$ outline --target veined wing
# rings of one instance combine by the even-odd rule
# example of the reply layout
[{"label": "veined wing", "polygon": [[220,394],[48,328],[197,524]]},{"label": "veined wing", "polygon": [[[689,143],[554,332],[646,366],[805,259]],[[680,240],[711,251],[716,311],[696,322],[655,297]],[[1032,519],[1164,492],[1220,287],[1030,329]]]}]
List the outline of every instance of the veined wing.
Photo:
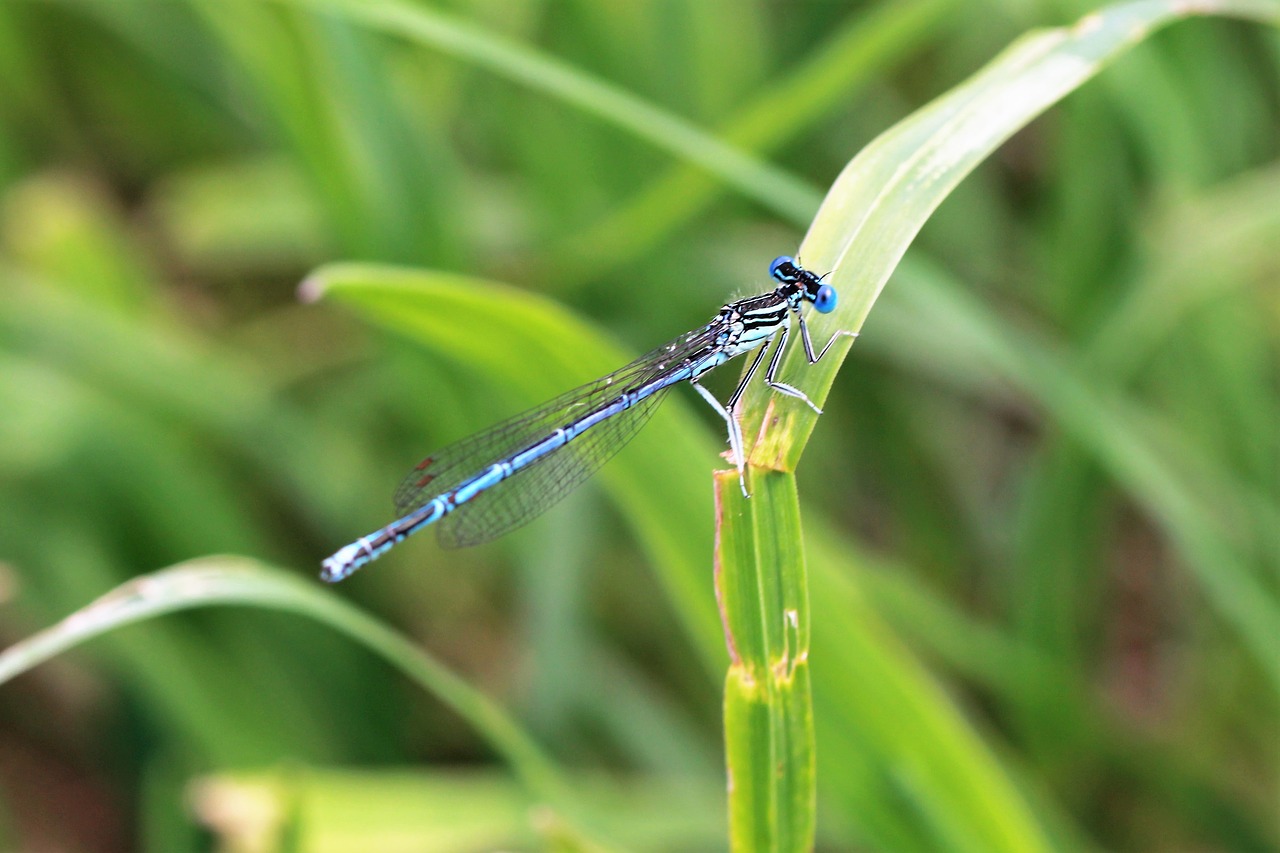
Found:
[{"label": "veined wing", "polygon": [[[452,490],[481,471],[524,450],[561,428],[618,398],[624,392],[643,385],[712,345],[721,327],[717,322],[680,336],[614,372],[440,450],[423,460],[407,475],[395,493],[396,509],[403,515]],[[665,389],[583,433],[570,442],[465,503],[438,524],[438,536],[443,546],[456,547],[484,542],[525,523],[558,502],[626,444],[652,414]]]}]

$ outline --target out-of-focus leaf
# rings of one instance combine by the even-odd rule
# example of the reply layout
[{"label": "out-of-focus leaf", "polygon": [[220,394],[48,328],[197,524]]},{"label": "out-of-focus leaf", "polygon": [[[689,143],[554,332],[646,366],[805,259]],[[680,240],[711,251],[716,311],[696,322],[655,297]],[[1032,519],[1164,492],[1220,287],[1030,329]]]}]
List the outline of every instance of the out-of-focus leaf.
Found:
[{"label": "out-of-focus leaf", "polygon": [[[287,836],[307,851],[459,851],[524,848],[537,845],[540,839],[559,849],[598,850],[547,810],[538,808],[525,791],[506,778],[473,772],[349,771],[294,768],[272,773],[222,775],[198,780],[192,785],[192,802],[197,815],[233,849],[273,849]],[[714,845],[722,835],[717,792],[695,789],[677,780],[624,782],[587,778],[576,783],[579,795],[603,834],[626,850],[691,849]]]},{"label": "out-of-focus leaf", "polygon": [[553,803],[566,798],[565,783],[549,760],[502,710],[408,640],[319,587],[243,558],[226,557],[205,559],[134,579],[51,627],[0,653],[0,684],[88,640],[130,624],[172,612],[214,605],[243,605],[305,615],[346,634],[386,660],[460,713],[505,756],[533,792]]},{"label": "out-of-focus leaf", "polygon": [[152,305],[160,286],[132,240],[97,189],[87,182],[72,175],[47,175],[27,181],[7,195],[0,216],[0,234],[4,235],[4,250],[23,265],[102,307],[128,314],[139,314]]},{"label": "out-of-focus leaf", "polygon": [[457,55],[521,84],[541,90],[700,166],[764,205],[792,216],[804,216],[812,209],[811,192],[788,175],[717,140],[688,123],[628,93],[532,49],[480,30],[457,18],[397,0],[279,0],[328,12]]}]

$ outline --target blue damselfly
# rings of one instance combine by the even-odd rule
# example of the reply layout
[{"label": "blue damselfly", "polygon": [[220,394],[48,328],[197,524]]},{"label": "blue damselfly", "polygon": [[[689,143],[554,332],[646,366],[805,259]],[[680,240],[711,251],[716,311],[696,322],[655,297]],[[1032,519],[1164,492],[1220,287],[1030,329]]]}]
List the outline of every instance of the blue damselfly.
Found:
[{"label": "blue damselfly", "polygon": [[[839,330],[816,355],[801,308],[806,301],[822,314],[834,310],[838,298],[835,290],[791,258],[783,255],[772,262],[769,275],[779,283],[775,291],[726,304],[709,324],[685,334],[610,374],[430,455],[408,474],[394,495],[399,520],[346,546],[324,561],[321,577],[330,582],[340,581],[423,527],[435,524],[442,547],[461,547],[489,541],[533,519],[568,494],[610,458],[643,426],[669,388],[688,380],[724,420],[743,492],[747,495],[742,432],[733,411],[747,385],[776,340],[764,377],[767,386],[821,411],[802,391],[775,379],[795,318],[807,359],[812,364],[820,360],[839,336],[854,334]],[[759,350],[727,403],[723,405],[697,381],[707,372],[740,354]]]}]

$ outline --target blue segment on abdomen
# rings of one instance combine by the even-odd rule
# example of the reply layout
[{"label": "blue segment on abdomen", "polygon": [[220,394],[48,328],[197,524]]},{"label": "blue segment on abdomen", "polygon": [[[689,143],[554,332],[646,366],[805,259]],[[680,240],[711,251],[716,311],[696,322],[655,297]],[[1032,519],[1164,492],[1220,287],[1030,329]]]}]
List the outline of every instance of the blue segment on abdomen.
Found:
[{"label": "blue segment on abdomen", "polygon": [[543,457],[567,443],[570,437],[564,430],[559,430],[549,437],[522,451],[510,459],[510,466],[513,473],[525,467],[538,459]]},{"label": "blue segment on abdomen", "polygon": [[594,411],[566,426],[563,431],[566,443],[593,426],[628,409],[635,401],[629,400],[627,394],[611,403]]},{"label": "blue segment on abdomen", "polygon": [[459,486],[452,494],[452,501],[455,505],[460,505],[470,500],[483,491],[501,482],[507,474],[504,464],[500,462],[491,466],[483,473]]}]

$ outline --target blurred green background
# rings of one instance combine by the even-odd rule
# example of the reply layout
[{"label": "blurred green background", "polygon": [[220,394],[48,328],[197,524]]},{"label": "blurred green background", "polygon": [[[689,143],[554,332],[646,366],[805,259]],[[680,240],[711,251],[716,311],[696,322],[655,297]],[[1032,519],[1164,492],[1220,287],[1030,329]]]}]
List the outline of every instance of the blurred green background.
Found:
[{"label": "blurred green background", "polygon": [[[1068,23],[1088,9],[1072,3],[827,3],[448,0],[421,5],[609,82],[777,164],[800,190],[775,206],[726,188],[644,139],[499,73],[305,2],[17,1],[0,7],[0,645],[31,635],[132,577],[196,556],[238,552],[314,577],[320,558],[390,519],[390,491],[423,454],[527,405],[482,364],[469,367],[332,304],[300,305],[295,286],[319,263],[350,259],[460,272],[545,295],[638,353],[706,321],[728,297],[764,290],[769,259],[795,249],[806,221],[791,212],[882,130],[969,76],[1027,28]],[[836,384],[799,474],[815,569],[820,843],[825,849],[975,850],[1009,807],[1054,849],[1280,850],[1280,688],[1264,631],[1280,599],[1280,38],[1258,25],[1195,19],[1158,34],[1006,144],[933,216],[875,309]],[[288,614],[224,609],[184,613],[119,631],[0,688],[0,848],[33,850],[252,849],[263,809],[321,802],[341,810],[346,835],[289,837],[304,849],[402,849],[361,835],[407,820],[405,849],[521,849],[557,843],[488,746],[457,717],[347,640]],[[422,535],[334,591],[397,627],[502,703],[594,797],[596,819],[637,849],[715,849],[723,845],[720,683],[724,668],[687,615],[711,596],[711,452],[681,478],[651,470],[652,485],[695,507],[686,554],[707,562],[701,600],[660,582],[646,533],[594,483],[533,525],[490,546],[448,553]],[[682,418],[713,449],[723,430],[695,396],[677,391],[657,419]],[[504,335],[459,315],[449,321],[499,351]]]}]

